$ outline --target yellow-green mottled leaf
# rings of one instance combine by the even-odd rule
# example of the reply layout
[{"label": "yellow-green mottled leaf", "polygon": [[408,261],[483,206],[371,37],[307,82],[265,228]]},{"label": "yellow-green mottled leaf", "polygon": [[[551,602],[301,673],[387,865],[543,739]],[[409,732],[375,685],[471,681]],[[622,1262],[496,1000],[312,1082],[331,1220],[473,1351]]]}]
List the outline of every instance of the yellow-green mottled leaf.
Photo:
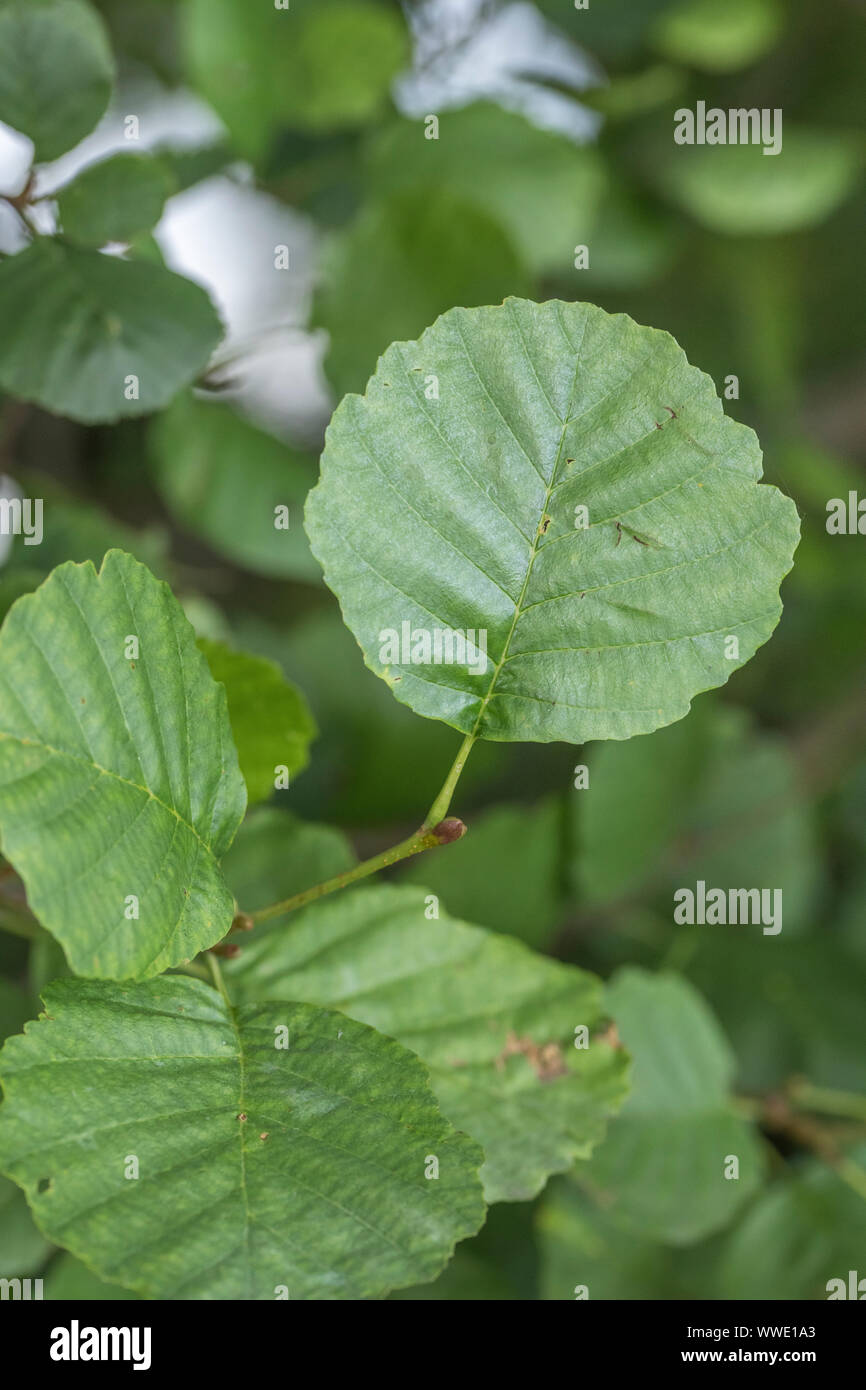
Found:
[{"label": "yellow-green mottled leaf", "polygon": [[250,804],[268,799],[274,792],[279,769],[285,768],[288,774],[295,774],[307,766],[309,745],[316,734],[316,727],[303,694],[284,676],[277,664],[265,658],[234,650],[224,643],[201,638],[198,644],[207,659],[212,677],[225,686],[232,732]]}]

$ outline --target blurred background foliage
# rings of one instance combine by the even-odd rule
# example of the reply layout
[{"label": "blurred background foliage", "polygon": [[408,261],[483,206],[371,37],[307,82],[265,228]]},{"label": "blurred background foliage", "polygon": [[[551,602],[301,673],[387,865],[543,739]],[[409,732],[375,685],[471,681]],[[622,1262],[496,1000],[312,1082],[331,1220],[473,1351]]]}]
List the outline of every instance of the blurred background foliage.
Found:
[{"label": "blurred background foliage", "polygon": [[[718,387],[735,375],[740,393],[725,408],[759,432],[767,477],[796,499],[804,530],[778,633],[722,692],[700,696],[687,720],[647,737],[592,747],[476,745],[454,806],[472,828],[465,841],[403,868],[402,878],[427,885],[450,911],[604,975],[621,1038],[634,1057],[634,1093],[592,1160],[553,1182],[535,1204],[499,1206],[435,1285],[400,1297],[459,1299],[569,1299],[585,1283],[594,1298],[813,1298],[864,1258],[866,1211],[863,1000],[866,992],[866,592],[862,537],[827,534],[826,501],[864,488],[866,400],[863,133],[864,6],[857,0],[613,0],[492,3],[487,0],[291,0],[290,18],[261,0],[99,0],[119,68],[113,101],[94,134],[38,174],[48,195],[86,163],[125,149],[124,117],[138,115],[148,218],[123,230],[127,257],[164,263],[208,289],[228,332],[198,383],[159,414],[89,427],[7,397],[0,402],[0,473],[46,503],[43,545],[11,544],[0,568],[0,612],[64,559],[100,561],[106,547],[122,546],[170,581],[202,636],[275,661],[307,696],[319,732],[306,769],[246,823],[226,866],[244,908],[285,895],[393,842],[415,826],[457,748],[454,731],[410,714],[366,668],[310,556],[300,517],[329,415],[343,392],[361,388],[390,340],[413,337],[449,306],[497,302],[509,294],[589,300],[670,332]],[[0,1186],[1,1275],[44,1272],[51,1297],[123,1297],[40,1238],[15,1187]],[[675,927],[671,893],[700,879],[719,887],[781,886],[785,927],[773,938],[752,927]],[[783,109],[783,153],[765,158],[758,147],[682,148],[672,142],[673,110],[696,104]],[[38,986],[65,968],[57,947],[0,936],[0,1034],[34,1016]],[[0,192],[16,193],[31,162],[29,142],[0,130]],[[705,1148],[740,1155],[740,1181],[701,1185]],[[105,229],[70,193],[62,222],[98,246]],[[278,502],[291,507],[288,545],[264,522]],[[0,250],[17,249],[15,220],[0,213]],[[7,881],[0,918],[21,910]],[[589,267],[574,268],[577,245],[589,247]],[[430,114],[439,116],[438,140],[424,138]]]}]

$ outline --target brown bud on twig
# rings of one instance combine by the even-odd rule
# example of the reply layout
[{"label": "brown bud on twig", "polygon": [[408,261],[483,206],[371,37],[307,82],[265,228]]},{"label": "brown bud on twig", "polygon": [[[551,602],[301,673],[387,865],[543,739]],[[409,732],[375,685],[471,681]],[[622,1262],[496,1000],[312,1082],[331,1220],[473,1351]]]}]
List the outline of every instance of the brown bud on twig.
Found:
[{"label": "brown bud on twig", "polygon": [[240,947],[230,943],[222,942],[210,948],[212,954],[229,959],[236,958],[240,953]]},{"label": "brown bud on twig", "polygon": [[433,828],[432,832],[439,844],[447,844],[460,839],[467,832],[467,826],[457,817],[448,817],[440,822]]},{"label": "brown bud on twig", "polygon": [[242,912],[238,912],[233,919],[231,924],[230,931],[248,931],[253,930],[255,924],[252,918],[249,914]]}]

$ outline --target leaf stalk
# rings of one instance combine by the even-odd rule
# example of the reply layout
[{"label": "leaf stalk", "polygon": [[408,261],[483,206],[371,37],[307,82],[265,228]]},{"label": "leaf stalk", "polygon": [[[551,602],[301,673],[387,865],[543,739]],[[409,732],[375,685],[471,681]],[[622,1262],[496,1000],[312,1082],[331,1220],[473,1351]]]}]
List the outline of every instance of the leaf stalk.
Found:
[{"label": "leaf stalk", "polygon": [[413,834],[397,844],[332,878],[248,915],[254,923],[259,923],[291,912],[311,902],[376,873],[414,855],[460,839],[466,832],[466,825],[460,820],[447,814],[458,782],[474,742],[474,734],[469,734],[464,739],[444,782],[420,828]]}]

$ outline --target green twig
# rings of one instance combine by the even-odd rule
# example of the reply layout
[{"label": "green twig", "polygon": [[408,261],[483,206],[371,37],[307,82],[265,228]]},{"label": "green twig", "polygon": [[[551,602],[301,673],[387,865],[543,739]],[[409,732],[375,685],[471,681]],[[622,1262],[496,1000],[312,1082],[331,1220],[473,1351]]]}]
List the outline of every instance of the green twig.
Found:
[{"label": "green twig", "polygon": [[[759,1117],[766,1128],[784,1133],[802,1147],[812,1152],[832,1169],[840,1179],[866,1201],[866,1170],[846,1154],[840,1151],[838,1137],[830,1130],[810,1117],[793,1109],[788,1094],[773,1093],[763,1098]],[[813,1089],[820,1094],[819,1088]]]},{"label": "green twig", "polygon": [[211,951],[208,951],[206,957],[214,985],[221,995],[227,1007],[231,1010],[232,1006],[231,1000],[226,987],[218,960]]},{"label": "green twig", "polygon": [[204,967],[198,964],[194,960],[177,965],[174,969],[178,972],[186,974],[205,981],[211,984],[212,978],[211,973]]},{"label": "green twig", "polygon": [[475,740],[474,734],[470,734],[465,737],[449,772],[421,827],[419,834],[437,826],[444,821],[449,811],[454,792]]},{"label": "green twig", "polygon": [[856,1120],[866,1123],[866,1096],[854,1093],[817,1087],[805,1080],[796,1080],[791,1082],[788,1088],[788,1097],[793,1104],[800,1108],[818,1113]]},{"label": "green twig", "polygon": [[463,741],[450,770],[422,825],[414,834],[379,854],[324,882],[249,914],[254,922],[261,922],[293,911],[315,900],[345,887],[407,858],[461,838],[467,828],[458,818],[448,818],[447,814],[457,784],[474,741],[474,735],[468,735]]}]

